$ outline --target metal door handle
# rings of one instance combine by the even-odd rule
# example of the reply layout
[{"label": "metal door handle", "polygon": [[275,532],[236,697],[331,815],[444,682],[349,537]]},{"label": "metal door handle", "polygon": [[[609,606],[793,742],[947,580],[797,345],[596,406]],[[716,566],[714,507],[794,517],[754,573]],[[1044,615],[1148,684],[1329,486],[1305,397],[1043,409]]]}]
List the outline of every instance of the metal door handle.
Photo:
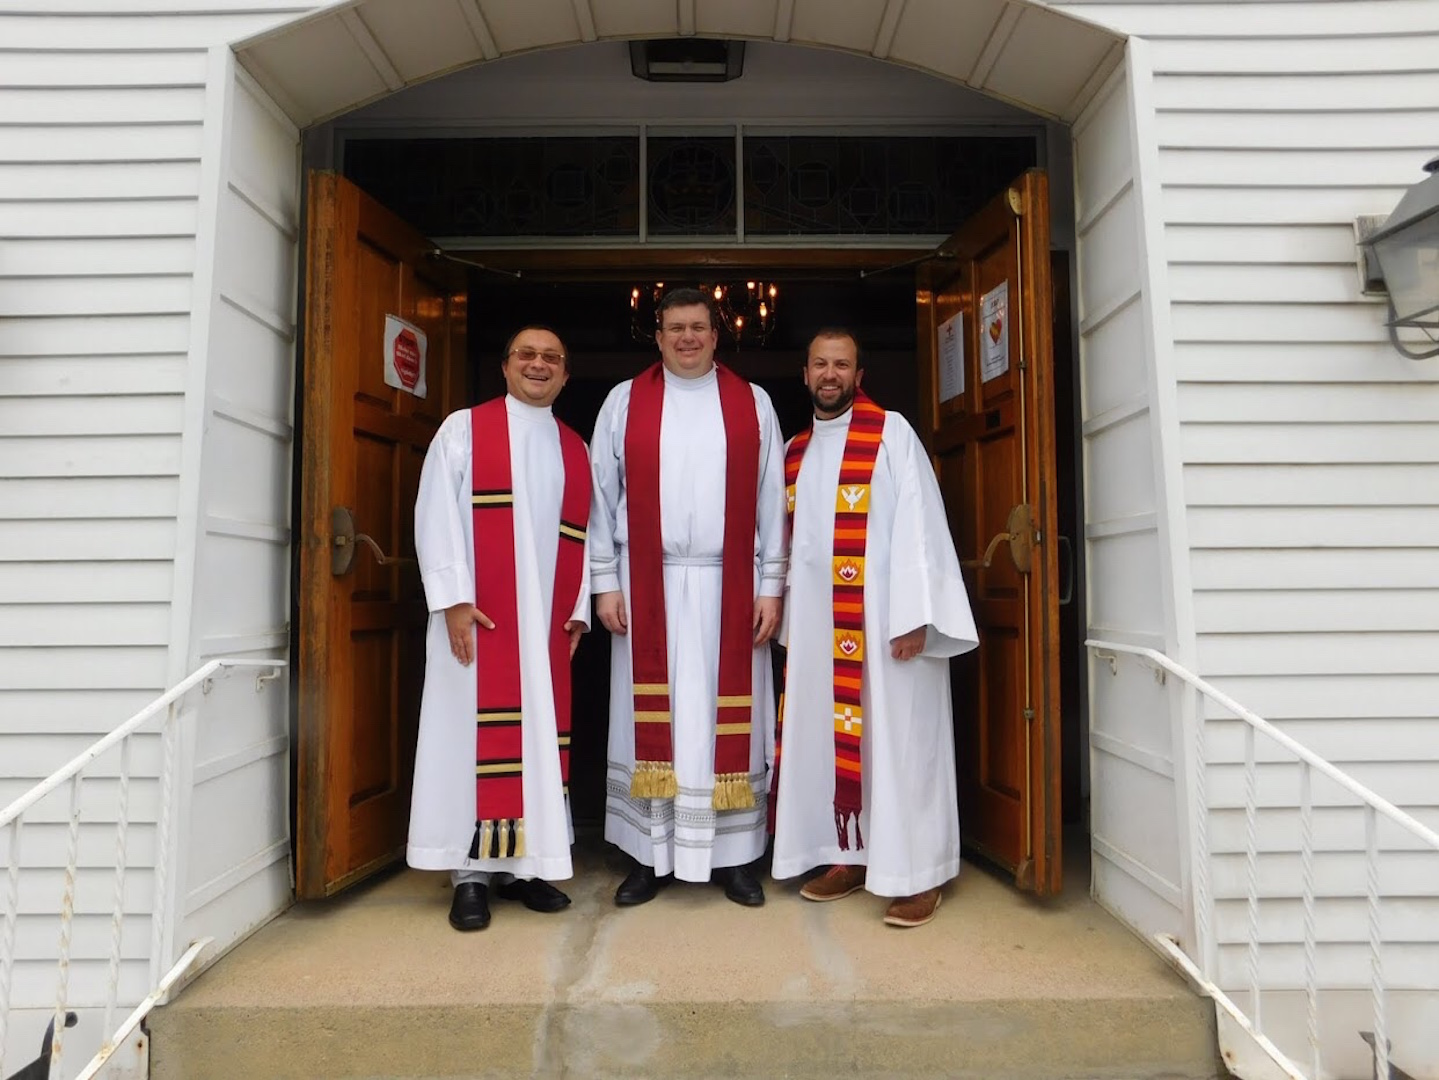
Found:
[{"label": "metal door handle", "polygon": [[1010,510],[1006,525],[1006,531],[996,534],[988,544],[981,559],[961,560],[961,567],[968,569],[989,569],[994,555],[1001,543],[1008,541],[1012,560],[1017,571],[1027,575],[1031,568],[1033,547],[1039,543],[1039,536],[1033,524],[1034,514],[1032,507],[1026,504],[1018,504]]},{"label": "metal door handle", "polygon": [[356,532],[353,512],[347,507],[334,507],[332,511],[332,576],[342,576],[349,572],[353,564],[357,543],[363,543],[372,553],[379,565],[418,565],[417,559],[386,555],[370,535]]}]

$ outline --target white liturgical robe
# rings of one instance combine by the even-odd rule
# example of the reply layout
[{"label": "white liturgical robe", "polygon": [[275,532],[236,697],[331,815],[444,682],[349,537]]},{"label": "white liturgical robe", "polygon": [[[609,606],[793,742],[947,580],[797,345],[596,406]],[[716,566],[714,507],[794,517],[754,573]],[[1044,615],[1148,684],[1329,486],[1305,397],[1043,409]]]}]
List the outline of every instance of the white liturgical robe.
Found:
[{"label": "white liturgical robe", "polygon": [[[666,371],[660,435],[660,502],[674,762],[679,792],[676,799],[637,799],[630,796],[635,754],[630,635],[612,637],[605,838],[662,876],[673,872],[679,880],[708,882],[712,869],[746,864],[762,856],[766,845],[765,774],[772,758],[775,711],[769,644],[753,651],[753,726],[749,779],[756,796],[754,808],[719,812],[712,809],[727,444],[715,371],[699,378],[686,380]],[[630,596],[624,450],[631,381],[614,387],[598,414],[591,450],[594,494],[589,533],[594,593],[618,590]],[[783,593],[785,506],[781,430],[767,393],[752,386],[759,421],[760,453],[756,540],[756,595],[776,597]]]},{"label": "white liturgical robe", "polygon": [[[817,420],[797,478],[787,597],[780,640],[788,652],[772,873],[776,880],[793,877],[821,864],[867,865],[866,890],[881,896],[909,896],[941,884],[958,875],[960,854],[955,759],[948,658],[977,647],[977,634],[936,479],[923,445],[902,415],[888,411],[872,478],[865,553],[862,772],[861,848],[840,849],[834,809],[833,576],[834,511],[841,463],[852,412],[832,420]],[[890,640],[921,627],[926,629],[923,652],[906,662],[891,658]]]},{"label": "white liturgical robe", "polygon": [[[550,409],[531,406],[507,396],[514,519],[522,711],[523,789],[526,855],[516,858],[467,858],[476,827],[476,666],[462,666],[450,649],[444,611],[455,603],[475,603],[471,418],[469,410],[456,411],[444,421],[428,449],[421,476],[415,516],[416,549],[429,611],[425,669],[407,855],[408,864],[419,869],[509,872],[519,878],[567,879],[572,876],[570,848],[573,834],[562,782],[548,646],[564,478],[558,427]],[[588,552],[572,619],[589,624]]]}]

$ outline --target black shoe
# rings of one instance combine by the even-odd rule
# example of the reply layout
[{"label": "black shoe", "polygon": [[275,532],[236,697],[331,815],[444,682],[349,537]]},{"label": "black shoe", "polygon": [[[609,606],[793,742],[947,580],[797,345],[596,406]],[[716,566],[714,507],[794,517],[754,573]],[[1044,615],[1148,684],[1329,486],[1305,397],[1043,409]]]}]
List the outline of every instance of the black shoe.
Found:
[{"label": "black shoe", "polygon": [[633,906],[645,903],[653,899],[661,888],[662,882],[651,866],[638,865],[624,880],[615,892],[615,905],[620,906]]},{"label": "black shoe", "polygon": [[507,900],[520,900],[529,910],[545,913],[553,913],[562,910],[570,905],[571,901],[568,896],[550,883],[537,878],[528,880],[514,880],[497,886],[497,892],[500,897]]},{"label": "black shoe", "polygon": [[491,916],[488,904],[487,886],[473,881],[465,881],[456,886],[449,915],[449,922],[456,930],[465,931],[483,930],[490,924]]},{"label": "black shoe", "polygon": [[716,868],[712,874],[712,881],[723,888],[726,897],[737,904],[754,907],[762,906],[766,901],[761,884],[751,872],[743,866]]}]

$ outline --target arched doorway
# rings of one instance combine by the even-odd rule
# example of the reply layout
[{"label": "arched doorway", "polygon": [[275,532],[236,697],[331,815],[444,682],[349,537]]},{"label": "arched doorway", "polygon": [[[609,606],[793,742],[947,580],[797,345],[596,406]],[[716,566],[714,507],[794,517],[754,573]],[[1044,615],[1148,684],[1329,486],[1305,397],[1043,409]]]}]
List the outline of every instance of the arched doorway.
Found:
[{"label": "arched doorway", "polygon": [[[681,4],[677,18],[671,5],[527,4],[521,13],[504,6],[446,0],[427,5],[428,19],[415,18],[413,5],[371,0],[328,9],[237,47],[233,93],[216,136],[223,144],[220,218],[231,203],[237,215],[259,220],[259,232],[248,233],[246,259],[224,272],[239,278],[229,293],[267,295],[280,310],[288,302],[274,283],[286,281],[300,240],[299,189],[294,166],[302,129],[448,71],[525,51],[608,39],[696,33],[817,45],[885,59],[1020,105],[1038,116],[1073,122],[1077,198],[1076,229],[1089,239],[1090,260],[1080,250],[1081,337],[1119,357],[1144,359],[1142,304],[1147,278],[1141,238],[1131,215],[1137,189],[1130,98],[1122,40],[1107,32],[1035,4],[854,4],[839,13],[813,2],[744,5]],[[244,361],[234,344],[218,333],[213,336],[209,363],[218,369]],[[330,537],[301,527],[301,542],[328,560]],[[334,888],[379,860],[361,860],[341,873],[316,879]],[[217,241],[217,266],[240,245],[220,228]],[[1150,889],[1175,908],[1184,906],[1182,890]],[[323,830],[307,835],[302,825],[301,844],[326,844]],[[328,805],[349,806],[356,792],[337,794]],[[324,686],[329,673],[321,666],[310,681]],[[1181,860],[1162,881],[1186,875]]]}]

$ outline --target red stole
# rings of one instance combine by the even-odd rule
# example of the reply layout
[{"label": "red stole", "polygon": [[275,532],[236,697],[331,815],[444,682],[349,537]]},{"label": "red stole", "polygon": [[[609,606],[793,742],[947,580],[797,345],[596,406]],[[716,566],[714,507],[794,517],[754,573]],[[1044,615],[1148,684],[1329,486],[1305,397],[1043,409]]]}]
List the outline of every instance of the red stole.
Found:
[{"label": "red stole", "polygon": [[[471,409],[474,556],[477,607],[495,623],[494,630],[476,629],[476,831],[469,858],[519,857],[525,855],[524,832],[522,705],[513,494],[508,415],[504,396]],[[582,579],[591,491],[591,476],[584,442],[572,429],[557,421],[564,473],[553,599],[549,631],[549,655],[563,783],[568,784],[571,719],[571,671],[568,633],[563,627],[574,611]]]},{"label": "red stole", "polygon": [[[851,411],[834,506],[832,569],[834,745],[835,770],[834,811],[840,849],[849,850],[848,824],[853,821],[857,848],[864,848],[858,819],[862,808],[862,775],[861,742],[863,723],[862,698],[865,641],[864,622],[864,580],[871,479],[881,442],[886,412],[861,392],[857,392]],[[803,458],[813,434],[812,427],[796,435],[787,450],[785,466],[788,509],[792,532],[796,503],[797,482]],[[782,697],[780,723],[776,733],[775,772],[771,786],[771,800],[777,798],[785,701]]]},{"label": "red stole", "polygon": [[[663,364],[657,363],[633,380],[625,434],[625,450],[630,590],[630,620],[636,760],[630,795],[636,798],[674,798],[679,790],[673,763],[672,719],[667,648],[660,496],[660,434],[665,385]],[[755,536],[760,452],[760,428],[752,389],[745,380],[717,364],[717,383],[726,439],[726,468],[718,681],[714,757],[716,781],[711,804],[718,810],[741,809],[755,805],[749,778],[752,725],[752,688]]]}]

